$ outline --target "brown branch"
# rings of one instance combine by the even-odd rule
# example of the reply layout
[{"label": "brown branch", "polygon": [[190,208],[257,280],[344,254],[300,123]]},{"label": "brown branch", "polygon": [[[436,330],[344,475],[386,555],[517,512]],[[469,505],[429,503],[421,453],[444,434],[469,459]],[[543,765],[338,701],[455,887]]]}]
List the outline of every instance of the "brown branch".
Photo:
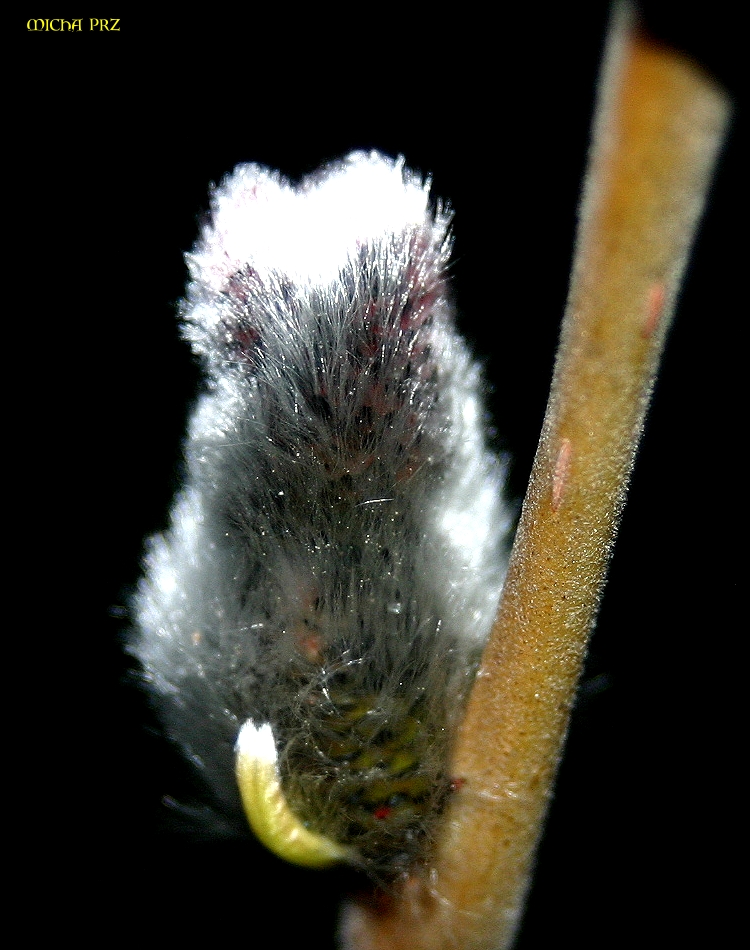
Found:
[{"label": "brown branch", "polygon": [[593,625],[658,362],[728,116],[727,98],[694,64],[640,34],[629,6],[619,5],[614,13],[602,75],[571,285],[548,406],[498,616],[470,700],[454,757],[452,774],[462,780],[441,829],[432,867],[411,877],[397,897],[376,907],[354,905],[344,914],[343,941],[351,950],[502,950],[511,946],[517,931],[590,631]]}]

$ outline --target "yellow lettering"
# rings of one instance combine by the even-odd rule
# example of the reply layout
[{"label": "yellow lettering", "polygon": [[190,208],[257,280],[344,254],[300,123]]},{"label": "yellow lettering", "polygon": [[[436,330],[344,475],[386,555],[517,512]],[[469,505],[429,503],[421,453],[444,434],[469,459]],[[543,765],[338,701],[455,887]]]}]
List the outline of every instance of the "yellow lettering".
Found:
[{"label": "yellow lettering", "polygon": [[[27,31],[50,31],[54,32],[67,31],[82,31],[82,19],[69,20],[60,18],[36,18],[27,20]],[[120,31],[120,19],[106,19],[90,18],[89,23],[89,29],[109,32]]]}]

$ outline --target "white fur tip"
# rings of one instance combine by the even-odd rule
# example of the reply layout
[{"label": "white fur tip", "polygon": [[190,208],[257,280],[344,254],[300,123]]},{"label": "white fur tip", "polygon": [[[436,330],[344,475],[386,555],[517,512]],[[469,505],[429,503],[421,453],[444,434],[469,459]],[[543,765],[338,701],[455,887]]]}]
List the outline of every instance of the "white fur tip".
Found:
[{"label": "white fur tip", "polygon": [[242,757],[255,760],[259,763],[275,766],[277,759],[277,752],[272,729],[269,723],[265,723],[258,727],[249,719],[243,724],[238,735],[235,751],[238,758]]}]

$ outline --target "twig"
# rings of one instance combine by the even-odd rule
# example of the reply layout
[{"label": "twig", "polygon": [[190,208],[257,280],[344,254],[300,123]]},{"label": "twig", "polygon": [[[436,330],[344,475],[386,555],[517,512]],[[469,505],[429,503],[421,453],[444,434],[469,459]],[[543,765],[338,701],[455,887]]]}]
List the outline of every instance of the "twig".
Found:
[{"label": "twig", "polygon": [[595,618],[658,363],[729,112],[725,94],[691,62],[640,33],[629,5],[615,7],[602,74],[570,290],[547,411],[517,534],[501,606],[470,700],[452,764],[458,787],[442,826],[431,868],[413,874],[396,897],[375,907],[357,903],[346,910],[342,931],[345,946],[357,950],[502,950],[511,947],[517,932],[590,631]]}]

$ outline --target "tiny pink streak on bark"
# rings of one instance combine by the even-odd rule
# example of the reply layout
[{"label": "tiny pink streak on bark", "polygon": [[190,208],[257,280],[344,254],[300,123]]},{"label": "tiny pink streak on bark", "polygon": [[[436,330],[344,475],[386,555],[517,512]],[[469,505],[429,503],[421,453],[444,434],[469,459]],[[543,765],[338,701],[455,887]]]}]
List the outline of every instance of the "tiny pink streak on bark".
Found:
[{"label": "tiny pink streak on bark", "polygon": [[664,309],[666,297],[666,291],[664,282],[659,282],[652,285],[649,289],[647,298],[646,319],[641,331],[644,338],[650,338],[657,328]]},{"label": "tiny pink streak on bark", "polygon": [[560,446],[554,468],[552,483],[552,507],[554,511],[558,510],[562,502],[569,474],[572,451],[570,440],[563,439]]}]

